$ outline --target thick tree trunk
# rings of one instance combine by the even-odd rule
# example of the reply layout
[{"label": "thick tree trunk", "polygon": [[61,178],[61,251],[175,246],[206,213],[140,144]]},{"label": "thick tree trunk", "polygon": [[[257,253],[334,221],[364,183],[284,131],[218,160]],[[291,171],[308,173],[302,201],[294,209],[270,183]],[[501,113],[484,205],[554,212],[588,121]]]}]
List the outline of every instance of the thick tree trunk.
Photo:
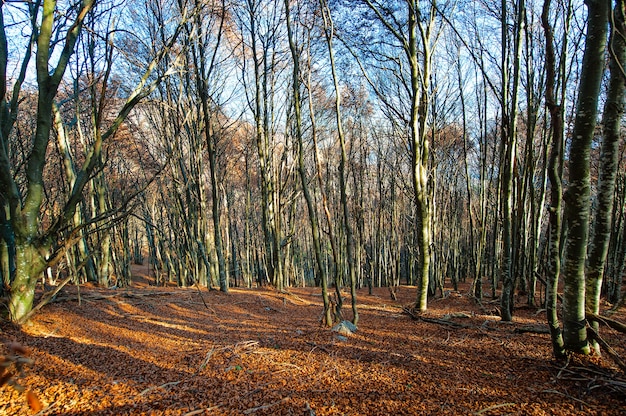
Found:
[{"label": "thick tree trunk", "polygon": [[[597,204],[587,271],[586,292],[586,311],[599,315],[601,288],[611,232],[615,184],[619,160],[619,145],[621,134],[621,122],[624,111],[625,85],[625,76],[623,70],[623,66],[626,61],[626,45],[625,41],[626,31],[624,27],[624,0],[617,0],[611,21],[612,25],[612,31],[610,39],[610,78],[603,115],[603,137],[600,155],[600,169],[597,188]],[[599,346],[595,340],[592,344],[597,353],[601,352]],[[599,327],[597,322],[592,322],[592,327],[598,333]]]},{"label": "thick tree trunk", "polygon": [[36,284],[38,280],[41,276],[46,266],[46,260],[43,254],[46,250],[32,242],[18,241],[15,249],[15,262],[16,266],[14,278],[11,282],[9,304],[8,302],[9,319],[13,322],[18,323],[22,323],[23,318],[32,310]]},{"label": "thick tree trunk", "polygon": [[565,286],[563,311],[565,348],[573,352],[589,353],[585,316],[585,262],[587,255],[590,207],[590,149],[595,129],[598,110],[598,100],[604,69],[608,18],[610,9],[608,0],[587,0],[588,16],[589,14],[585,49],[578,93],[578,100],[570,150],[568,188],[565,197],[565,215],[569,223],[565,262],[563,272]]}]

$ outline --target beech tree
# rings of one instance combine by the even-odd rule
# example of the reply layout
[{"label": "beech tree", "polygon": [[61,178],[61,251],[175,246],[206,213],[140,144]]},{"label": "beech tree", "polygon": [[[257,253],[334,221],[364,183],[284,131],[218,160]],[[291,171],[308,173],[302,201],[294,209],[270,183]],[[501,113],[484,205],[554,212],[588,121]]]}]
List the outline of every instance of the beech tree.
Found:
[{"label": "beech tree", "polygon": [[569,162],[568,187],[564,196],[565,216],[568,226],[568,230],[563,271],[564,284],[563,305],[563,337],[565,349],[575,352],[589,353],[589,347],[586,328],[585,311],[585,268],[590,220],[590,157],[591,145],[595,130],[598,111],[598,103],[602,78],[604,74],[604,67],[610,7],[609,1],[597,0],[587,0],[588,19],[585,46],[580,81],[578,89],[576,112],[568,160]]},{"label": "beech tree", "polygon": [[280,70],[284,67],[278,57],[284,53],[281,42],[281,25],[284,15],[281,2],[277,0],[245,0],[239,16],[242,56],[242,80],[246,95],[247,104],[254,118],[254,132],[260,176],[261,209],[262,213],[261,225],[264,237],[262,241],[265,249],[265,279],[279,289],[284,286],[283,263],[283,235],[280,187],[278,179],[276,134],[277,130],[277,84]]},{"label": "beech tree", "polygon": [[[96,0],[83,0],[61,5],[54,0],[41,0],[21,5],[4,3],[0,6],[2,13],[2,28],[0,32],[0,94],[2,98],[0,122],[1,139],[0,154],[0,201],[3,207],[2,224],[2,270],[8,272],[8,276],[3,276],[8,297],[7,308],[10,320],[21,323],[32,309],[36,284],[44,269],[76,241],[73,237],[59,239],[61,230],[72,224],[77,205],[83,199],[83,190],[99,165],[104,142],[114,136],[127,116],[139,101],[151,93],[160,79],[150,79],[154,67],[177,39],[180,29],[176,30],[150,62],[139,82],[129,94],[111,124],[99,131],[82,164],[76,172],[76,178],[70,192],[66,194],[62,209],[50,218],[45,211],[46,188],[43,173],[50,162],[47,151],[53,124],[53,109],[58,92],[73,54],[85,20],[97,8]],[[12,156],[9,142],[14,124],[22,108],[20,98],[24,81],[28,73],[33,45],[35,48],[35,68],[37,89],[36,128],[27,149],[26,167],[23,171],[11,163]],[[23,28],[29,36],[21,61],[18,79],[10,80],[8,73],[8,60],[21,52],[8,48],[20,46],[7,42],[7,26],[4,21],[8,7],[22,7],[28,16],[28,26]],[[7,91],[12,82],[14,88],[6,101]]]},{"label": "beech tree", "polygon": [[[409,136],[408,147],[411,163],[411,183],[415,206],[415,229],[419,259],[419,268],[417,272],[418,289],[416,307],[422,311],[427,309],[428,290],[430,279],[432,224],[431,201],[429,191],[430,164],[429,110],[430,112],[432,56],[437,40],[435,2],[407,1],[388,5],[383,2],[364,0],[365,5],[371,10],[382,26],[382,30],[392,38],[404,56],[402,61],[390,59],[391,63],[397,65],[398,74],[408,77],[404,81],[410,104],[407,109],[408,113],[403,115],[408,125]],[[391,102],[378,90],[377,95],[384,104]],[[408,66],[408,74],[403,73],[402,66],[405,62]],[[398,16],[403,16],[403,21],[398,20]]]},{"label": "beech tree", "polygon": [[[550,146],[550,153],[547,171],[551,188],[551,195],[549,213],[549,264],[547,276],[546,295],[546,311],[553,349],[555,357],[561,358],[565,355],[562,332],[558,317],[557,302],[558,284],[561,271],[561,243],[562,215],[562,188],[564,140],[564,108],[565,88],[561,87],[560,94],[556,89],[556,85],[564,85],[565,75],[565,66],[561,64],[557,69],[557,58],[555,46],[555,36],[552,23],[550,22],[551,0],[544,0],[541,19],[546,39],[546,85],[545,98],[550,117],[548,134]],[[563,19],[563,26],[568,30],[572,11],[570,2],[565,8]],[[565,43],[561,50],[560,59],[561,63],[565,62],[567,36],[563,36]]]},{"label": "beech tree", "polygon": [[[602,119],[603,134],[600,153],[600,168],[597,187],[597,204],[589,255],[589,260],[586,273],[586,310],[597,316],[600,312],[600,296],[609,244],[614,206],[615,187],[619,161],[619,144],[621,136],[622,117],[624,113],[624,102],[626,95],[626,75],[622,67],[626,61],[626,29],[624,23],[624,0],[616,0],[610,23],[611,30],[609,44],[609,63],[610,77]],[[592,326],[597,333],[599,329],[598,323],[594,322]],[[599,354],[599,345],[593,341],[594,347]]]},{"label": "beech tree", "polygon": [[[46,164],[46,153],[52,127],[52,107],[78,38],[84,21],[95,5],[95,1],[85,0],[66,10],[67,18],[60,19],[57,8],[57,2],[53,0],[42,0],[28,5],[31,35],[23,58],[19,77],[14,83],[13,92],[8,102],[4,100],[10,80],[7,73],[7,66],[10,53],[4,18],[8,4],[4,3],[0,6],[2,13],[2,28],[0,32],[0,85],[0,95],[2,99],[1,119],[2,145],[0,149],[0,181],[2,185],[0,196],[3,209],[3,252],[2,261],[10,264],[2,270],[8,270],[9,297],[8,308],[10,319],[15,322],[20,321],[32,308],[35,284],[46,266],[55,242],[55,234],[62,224],[56,223],[49,229],[41,232],[41,210],[44,199],[43,171]],[[38,93],[36,119],[36,128],[29,151],[25,173],[25,187],[21,189],[14,175],[9,146],[11,131],[18,116],[21,87],[26,76],[31,56],[31,45],[36,45],[35,55]],[[82,188],[86,181],[85,174],[90,172],[95,164],[88,161],[81,171],[73,193]],[[56,45],[56,36],[63,37],[62,50],[56,63],[51,57]],[[62,219],[73,216],[77,197],[71,198]]]}]

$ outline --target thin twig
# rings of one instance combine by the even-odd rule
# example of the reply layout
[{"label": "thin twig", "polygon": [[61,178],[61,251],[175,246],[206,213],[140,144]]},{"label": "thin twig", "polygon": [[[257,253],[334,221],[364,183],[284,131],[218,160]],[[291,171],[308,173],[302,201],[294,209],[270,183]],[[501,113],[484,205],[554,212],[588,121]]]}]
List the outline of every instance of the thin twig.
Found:
[{"label": "thin twig", "polygon": [[181,383],[181,381],[174,381],[176,382],[171,382],[165,383],[159,386],[153,386],[149,388],[146,389],[139,394],[139,396],[143,396],[152,391],[159,389],[177,385]]},{"label": "thin twig", "polygon": [[626,373],[626,364],[621,358],[617,352],[589,325],[587,327],[587,331],[591,336],[591,338],[595,340],[608,354],[619,367],[622,371]]},{"label": "thin twig", "polygon": [[250,414],[260,410],[264,410],[283,403],[289,400],[289,397],[285,397],[279,401],[272,403],[248,409],[243,412],[245,414]]},{"label": "thin twig", "polygon": [[204,413],[208,411],[214,410],[219,408],[223,406],[221,405],[217,405],[208,408],[200,409],[195,410],[184,414],[183,416],[190,416],[199,415]]},{"label": "thin twig", "polygon": [[565,393],[561,392],[557,390],[547,389],[549,390],[544,390],[541,392],[546,393],[551,393],[563,396],[570,399],[580,403],[590,408],[592,407],[590,404],[582,400]]},{"label": "thin twig", "polygon": [[483,409],[474,413],[474,415],[479,415],[490,411],[493,410],[504,407],[514,406],[517,404],[515,403],[500,403],[502,404],[497,404]]}]

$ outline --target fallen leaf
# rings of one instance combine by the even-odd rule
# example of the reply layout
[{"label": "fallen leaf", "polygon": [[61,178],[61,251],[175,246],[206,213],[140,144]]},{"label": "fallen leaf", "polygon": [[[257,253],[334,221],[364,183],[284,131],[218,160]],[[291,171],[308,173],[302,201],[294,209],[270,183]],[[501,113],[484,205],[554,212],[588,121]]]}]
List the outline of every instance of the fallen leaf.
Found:
[{"label": "fallen leaf", "polygon": [[42,410],[43,406],[41,402],[38,398],[31,390],[27,390],[26,393],[26,398],[29,406],[32,411],[36,413]]}]

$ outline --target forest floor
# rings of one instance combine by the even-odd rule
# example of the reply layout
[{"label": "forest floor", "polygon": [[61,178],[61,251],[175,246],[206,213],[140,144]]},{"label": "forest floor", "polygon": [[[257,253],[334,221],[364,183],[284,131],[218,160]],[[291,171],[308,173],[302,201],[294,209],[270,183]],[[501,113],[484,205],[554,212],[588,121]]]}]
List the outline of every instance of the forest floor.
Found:
[{"label": "forest floor", "polygon": [[[524,331],[545,329],[545,313],[519,304],[512,323],[501,322],[494,312],[499,304],[486,298],[480,306],[468,296],[466,287],[456,292],[447,287],[446,296],[430,299],[428,313],[415,320],[402,310],[416,298],[416,287],[398,287],[398,301],[392,301],[387,288],[377,289],[369,296],[366,288],[358,291],[360,319],[357,332],[345,338],[320,325],[322,302],[319,288],[290,288],[287,294],[268,289],[231,289],[229,294],[192,288],[157,288],[144,276],[138,276],[130,288],[113,290],[90,286],[66,287],[52,304],[45,307],[20,329],[5,323],[0,326],[0,355],[23,354],[34,360],[17,381],[27,390],[21,393],[6,385],[0,388],[0,415],[356,415],[626,415],[626,379],[608,356],[572,357],[567,363],[553,361],[549,334]],[[604,327],[600,334],[622,357],[626,357],[626,336]],[[615,320],[626,321],[624,309],[611,316]],[[343,313],[350,316],[349,297],[347,293]]]}]

